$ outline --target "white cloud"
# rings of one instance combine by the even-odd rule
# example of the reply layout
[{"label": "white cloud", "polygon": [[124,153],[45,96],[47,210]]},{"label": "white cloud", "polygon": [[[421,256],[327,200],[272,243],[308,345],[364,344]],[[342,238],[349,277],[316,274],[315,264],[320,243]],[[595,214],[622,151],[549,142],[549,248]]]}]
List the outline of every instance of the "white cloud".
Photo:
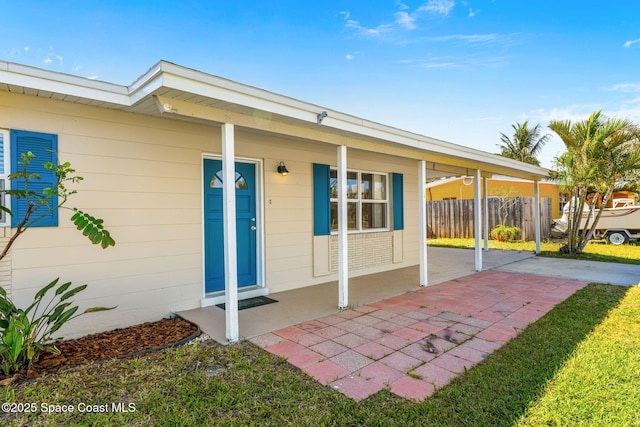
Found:
[{"label": "white cloud", "polygon": [[400,26],[410,30],[412,30],[416,28],[416,24],[415,23],[416,17],[405,12],[398,12],[394,15],[396,16],[396,21]]},{"label": "white cloud", "polygon": [[26,46],[22,49],[26,52],[28,52],[30,48],[28,47],[30,46]]},{"label": "white cloud", "polygon": [[418,8],[417,12],[426,12],[435,14],[448,15],[450,11],[454,8],[455,4],[454,0],[430,0]]},{"label": "white cloud", "polygon": [[46,64],[49,64],[53,62],[53,59],[49,57],[46,58],[42,61]]},{"label": "white cloud", "polygon": [[459,34],[449,35],[445,36],[433,37],[432,40],[437,41],[452,41],[450,40],[460,41],[472,43],[490,42],[495,41],[500,37],[496,34],[475,34],[471,35]]},{"label": "white cloud", "polygon": [[632,46],[632,45],[640,42],[640,38],[637,38],[637,39],[626,41],[623,46],[627,48]]},{"label": "white cloud", "polygon": [[351,54],[348,54],[344,57],[349,61],[353,60],[355,56]]},{"label": "white cloud", "polygon": [[366,27],[360,25],[359,21],[347,19],[346,27],[355,29],[359,33],[366,36],[376,36],[385,33],[390,32],[392,29],[391,25],[386,24],[382,24],[374,28],[370,28]]},{"label": "white cloud", "polygon": [[469,17],[473,17],[477,15],[477,13],[481,10],[477,9],[475,10],[471,8],[469,8],[469,12],[468,15]]},{"label": "white cloud", "polygon": [[611,87],[610,90],[618,92],[629,93],[640,92],[640,84],[636,83],[623,83],[621,84],[617,84]]}]

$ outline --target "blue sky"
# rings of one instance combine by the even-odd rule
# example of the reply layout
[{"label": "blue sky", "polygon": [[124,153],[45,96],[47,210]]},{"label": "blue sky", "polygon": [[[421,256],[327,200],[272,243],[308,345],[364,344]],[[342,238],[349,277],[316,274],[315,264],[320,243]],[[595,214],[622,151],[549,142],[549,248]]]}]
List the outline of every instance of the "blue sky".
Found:
[{"label": "blue sky", "polygon": [[[550,120],[581,120],[599,108],[609,116],[628,117],[640,124],[640,2],[625,0],[596,1],[498,0],[433,0],[305,1],[301,0],[153,1],[30,1],[0,0],[3,18],[0,59],[119,84],[130,84],[160,59],[399,128],[491,152],[498,152],[500,132],[512,135],[511,124],[528,120],[546,127]],[[564,149],[558,138],[551,139],[541,156],[542,166],[551,167],[553,157]]]}]

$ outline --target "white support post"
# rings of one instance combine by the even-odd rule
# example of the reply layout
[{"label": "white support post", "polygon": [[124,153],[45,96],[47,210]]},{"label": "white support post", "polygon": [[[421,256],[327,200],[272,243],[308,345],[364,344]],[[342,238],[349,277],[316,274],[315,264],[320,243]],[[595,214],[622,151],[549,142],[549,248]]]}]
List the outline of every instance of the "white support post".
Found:
[{"label": "white support post", "polygon": [[474,181],[474,226],[475,248],[475,270],[479,272],[482,271],[482,257],[481,240],[482,218],[480,194],[481,182],[481,172],[478,168],[475,172]]},{"label": "white support post", "polygon": [[418,162],[418,206],[419,228],[419,240],[420,286],[428,286],[428,275],[427,252],[427,230],[426,207],[426,162],[422,160]]},{"label": "white support post", "polygon": [[238,342],[239,338],[238,297],[236,234],[236,209],[235,186],[235,164],[234,141],[234,124],[223,124],[221,128],[222,134],[222,158],[223,192],[224,259],[225,291],[226,337],[230,343]]},{"label": "white support post", "polygon": [[348,305],[348,237],[347,208],[347,147],[343,145],[337,148],[337,162],[338,194],[338,266],[339,308],[344,310]]},{"label": "white support post", "polygon": [[534,210],[535,232],[536,250],[536,254],[539,254],[541,251],[540,240],[541,242],[541,219],[540,202],[539,181],[535,180],[534,183]]},{"label": "white support post", "polygon": [[483,232],[484,242],[484,251],[488,251],[489,232],[488,213],[488,178],[484,177],[483,180],[483,187],[482,191],[483,203],[483,212],[484,216],[483,217],[484,221],[483,222],[484,228]]}]

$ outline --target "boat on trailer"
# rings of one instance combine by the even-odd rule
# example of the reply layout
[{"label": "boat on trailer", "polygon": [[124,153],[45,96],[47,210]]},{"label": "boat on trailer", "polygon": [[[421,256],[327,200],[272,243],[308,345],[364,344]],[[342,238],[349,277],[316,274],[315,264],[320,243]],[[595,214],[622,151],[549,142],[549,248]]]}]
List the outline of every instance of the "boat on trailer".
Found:
[{"label": "boat on trailer", "polygon": [[[612,200],[612,207],[604,209],[597,224],[594,237],[598,239],[603,238],[610,244],[619,245],[626,243],[634,239],[640,239],[640,205],[635,203],[635,200],[630,198],[620,198]],[[571,204],[567,203],[563,209],[563,217],[553,220],[552,232],[555,234],[565,234],[568,228],[568,216]],[[594,216],[598,214],[596,210],[591,216],[587,205],[582,214],[580,229],[584,229],[588,219],[589,228],[593,222]]]}]

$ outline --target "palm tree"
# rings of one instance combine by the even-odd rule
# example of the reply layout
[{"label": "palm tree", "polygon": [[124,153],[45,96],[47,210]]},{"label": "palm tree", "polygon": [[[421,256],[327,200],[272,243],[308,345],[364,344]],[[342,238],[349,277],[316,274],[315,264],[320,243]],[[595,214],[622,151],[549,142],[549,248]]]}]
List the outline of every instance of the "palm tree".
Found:
[{"label": "palm tree", "polygon": [[501,149],[500,155],[527,163],[539,166],[540,164],[537,156],[550,137],[550,134],[541,135],[540,124],[530,128],[527,121],[523,122],[511,126],[514,130],[513,140],[503,133],[501,133],[501,140],[504,145],[498,145]]},{"label": "palm tree", "polygon": [[[574,123],[570,121],[553,121],[548,126],[562,139],[567,151],[557,158],[555,176],[562,183],[561,187],[569,193],[572,205],[569,213],[567,242],[560,250],[569,253],[581,253],[584,248],[595,232],[598,220],[617,186],[625,185],[629,178],[637,175],[640,168],[640,127],[628,119],[603,118],[600,111],[595,111],[588,119]],[[582,214],[586,207],[589,213],[581,231]]]}]

